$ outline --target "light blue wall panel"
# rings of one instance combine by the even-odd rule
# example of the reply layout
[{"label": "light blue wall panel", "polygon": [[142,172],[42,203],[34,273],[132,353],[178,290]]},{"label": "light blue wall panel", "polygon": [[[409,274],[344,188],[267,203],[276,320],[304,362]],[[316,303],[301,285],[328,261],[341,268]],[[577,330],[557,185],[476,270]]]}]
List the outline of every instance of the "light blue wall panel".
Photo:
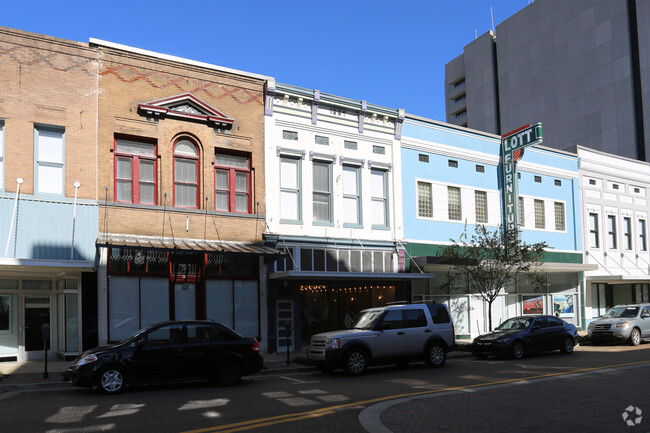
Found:
[{"label": "light blue wall panel", "polygon": [[[502,182],[499,167],[475,161],[439,155],[435,153],[436,143],[483,154],[492,158],[500,154],[500,140],[494,137],[409,119],[404,123],[403,137],[406,141],[410,138],[427,141],[431,148],[430,152],[415,150],[403,147],[401,151],[402,163],[402,170],[404,233],[406,239],[427,242],[447,242],[451,238],[457,239],[465,228],[464,223],[457,223],[422,220],[417,218],[417,208],[416,183],[419,178],[445,184],[458,185],[473,189],[501,190]],[[561,233],[523,228],[522,238],[525,242],[532,243],[545,241],[553,249],[565,251],[581,251],[582,239],[581,231],[577,155],[561,153],[540,148],[528,148],[523,158],[525,162],[543,166],[546,172],[557,170],[559,175],[543,174],[520,170],[519,190],[520,194],[547,200],[547,207],[554,201],[561,201],[565,203],[566,231]],[[429,163],[419,161],[419,154],[429,155]],[[458,168],[449,167],[449,159],[458,160]],[[476,164],[484,165],[485,172],[481,173],[476,171]],[[538,183],[534,181],[535,176],[541,176],[542,182]],[[470,233],[475,229],[469,224],[467,228]],[[560,180],[561,184],[555,186],[555,180]],[[567,178],[567,172],[575,177]],[[554,224],[553,220],[546,224]],[[478,155],[473,153],[474,159]]]},{"label": "light blue wall panel", "polygon": [[[74,205],[72,201],[51,201],[35,199],[31,196],[20,196],[11,236],[9,243],[8,258],[71,260],[73,220]],[[98,207],[96,203],[87,201],[78,201],[76,211],[74,246],[73,259],[94,261],[95,257],[95,243],[98,233]],[[4,255],[6,248],[14,210],[15,196],[5,195],[0,198],[0,257]]]}]

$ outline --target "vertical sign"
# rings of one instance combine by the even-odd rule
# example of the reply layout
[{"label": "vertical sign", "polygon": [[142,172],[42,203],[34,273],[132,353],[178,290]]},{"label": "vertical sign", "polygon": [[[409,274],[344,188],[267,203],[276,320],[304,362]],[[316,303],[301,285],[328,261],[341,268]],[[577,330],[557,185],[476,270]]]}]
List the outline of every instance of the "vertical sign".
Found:
[{"label": "vertical sign", "polygon": [[542,143],[542,123],[537,123],[534,125],[526,125],[516,130],[502,136],[502,165],[504,181],[503,185],[504,199],[504,225],[508,230],[517,229],[519,220],[518,213],[518,192],[516,170],[516,163],[523,155],[525,147],[536,144]]}]

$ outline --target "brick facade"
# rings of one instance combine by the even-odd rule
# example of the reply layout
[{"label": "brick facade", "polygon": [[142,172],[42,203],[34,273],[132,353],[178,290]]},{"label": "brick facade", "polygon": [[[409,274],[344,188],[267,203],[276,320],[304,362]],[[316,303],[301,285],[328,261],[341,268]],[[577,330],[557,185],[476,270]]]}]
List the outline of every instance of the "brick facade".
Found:
[{"label": "brick facade", "polygon": [[[261,241],[265,211],[263,140],[263,94],[264,80],[152,56],[99,45],[99,112],[98,155],[100,202],[100,230],[111,233],[136,234],[197,239],[215,239],[250,242]],[[115,135],[151,139],[157,143],[156,205],[121,205],[115,202],[114,143]],[[251,214],[215,213],[215,170],[213,166],[216,150],[239,151],[251,156]],[[171,97],[181,94],[190,94],[235,120],[231,129],[217,129],[207,124],[167,117],[155,120],[138,111],[139,104]],[[174,184],[173,145],[181,137],[191,138],[200,147],[199,182],[199,208],[188,210],[174,206]],[[110,203],[107,209],[101,207],[104,200]]]},{"label": "brick facade", "polygon": [[5,123],[4,175],[4,192],[16,192],[16,179],[22,176],[21,194],[34,194],[34,125],[65,127],[65,169],[64,180],[66,197],[74,197],[74,181],[80,182],[79,198],[96,200],[96,164],[87,162],[96,160],[95,144],[96,140],[97,94],[96,90],[97,76],[96,51],[86,44],[0,27],[0,118]]}]

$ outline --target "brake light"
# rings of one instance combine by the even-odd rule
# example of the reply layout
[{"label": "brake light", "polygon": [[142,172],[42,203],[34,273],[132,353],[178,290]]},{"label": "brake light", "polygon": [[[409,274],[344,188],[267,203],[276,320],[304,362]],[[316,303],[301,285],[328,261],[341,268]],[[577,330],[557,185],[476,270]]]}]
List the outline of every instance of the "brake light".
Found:
[{"label": "brake light", "polygon": [[259,352],[260,350],[259,344],[257,340],[252,344],[251,350],[255,352]]}]

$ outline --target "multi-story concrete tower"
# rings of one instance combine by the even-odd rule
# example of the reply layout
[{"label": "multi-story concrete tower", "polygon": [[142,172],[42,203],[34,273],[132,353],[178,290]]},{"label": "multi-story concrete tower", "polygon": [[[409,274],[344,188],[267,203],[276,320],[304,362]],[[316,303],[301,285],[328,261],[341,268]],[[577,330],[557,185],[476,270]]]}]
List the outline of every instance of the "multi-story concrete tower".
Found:
[{"label": "multi-story concrete tower", "polygon": [[650,40],[650,0],[576,2],[563,0],[537,0],[497,26],[495,34],[490,31],[466,46],[462,54],[445,65],[446,122],[502,135],[527,123],[542,122],[545,130],[544,145],[559,149],[574,151],[576,144],[630,158],[647,161],[650,156]]}]

